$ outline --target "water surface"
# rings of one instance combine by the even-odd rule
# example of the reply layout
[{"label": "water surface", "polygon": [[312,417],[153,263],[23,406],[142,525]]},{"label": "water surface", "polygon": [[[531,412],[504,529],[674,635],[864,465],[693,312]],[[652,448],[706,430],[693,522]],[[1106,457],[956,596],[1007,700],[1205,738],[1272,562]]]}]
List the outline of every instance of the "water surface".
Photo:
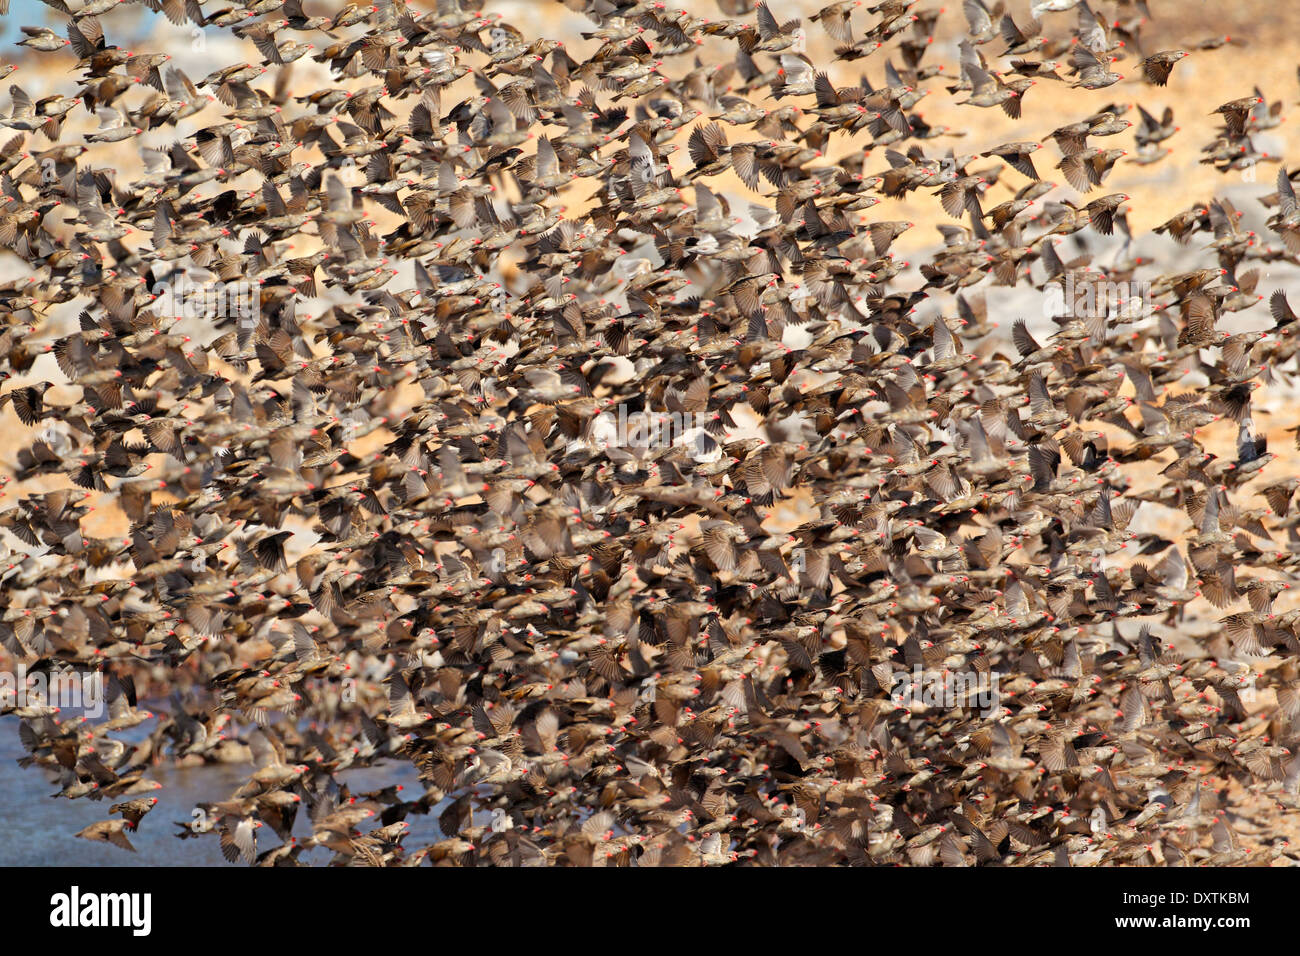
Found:
[{"label": "water surface", "polygon": [[[0,830],[0,866],[228,866],[221,854],[217,832],[181,841],[173,821],[190,822],[196,803],[228,799],[253,771],[252,765],[214,764],[197,767],[178,767],[165,763],[148,769],[147,775],[165,785],[153,794],[160,802],[128,838],[138,851],[134,854],[113,845],[75,838],[75,833],[91,823],[110,818],[109,808],[116,800],[50,798],[61,788],[41,768],[20,768],[15,761],[27,754],[18,738],[18,717],[0,717]],[[387,760],[373,767],[349,769],[335,776],[355,794],[402,783],[404,797],[415,800],[424,790],[410,764]],[[412,851],[443,838],[436,821],[444,806],[440,804],[429,815],[408,815],[411,830],[403,844]],[[318,848],[301,854],[300,860],[323,866],[334,857],[329,850]],[[312,833],[305,807],[298,814],[292,834],[302,841]],[[259,853],[281,843],[269,826],[259,829]],[[151,730],[152,721],[133,730]]]}]

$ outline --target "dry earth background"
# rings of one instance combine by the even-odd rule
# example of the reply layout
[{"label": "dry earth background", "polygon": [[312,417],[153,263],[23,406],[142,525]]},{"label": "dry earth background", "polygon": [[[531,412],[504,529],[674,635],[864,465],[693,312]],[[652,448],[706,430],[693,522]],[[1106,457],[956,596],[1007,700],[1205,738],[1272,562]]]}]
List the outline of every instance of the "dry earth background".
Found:
[{"label": "dry earth background", "polygon": [[[1155,115],[1170,105],[1180,126],[1170,158],[1151,167],[1121,161],[1100,192],[1128,192],[1135,254],[1153,257],[1170,272],[1216,265],[1203,233],[1187,247],[1150,233],[1151,228],[1192,205],[1227,196],[1244,212],[1243,225],[1265,236],[1267,212],[1257,198],[1272,192],[1279,161],[1300,162],[1295,122],[1289,120],[1255,137],[1255,147],[1271,157],[1255,169],[1222,174],[1196,160],[1220,123],[1210,110],[1257,87],[1269,103],[1281,100],[1284,117],[1297,108],[1297,65],[1300,61],[1300,5],[1252,0],[1224,4],[1195,0],[1149,0],[1152,19],[1142,30],[1144,51],[1184,48],[1226,34],[1233,41],[1215,50],[1198,51],[1175,68],[1168,88],[1144,85],[1131,55],[1115,66],[1127,79],[1101,91],[1069,90],[1066,84],[1042,80],[1026,94],[1022,120],[1012,121],[1000,111],[958,107],[942,90],[942,76],[924,83],[940,91],[917,108],[928,123],[950,126],[954,135],[922,142],[926,154],[977,153],[1009,140],[1041,140],[1053,129],[1114,103],[1143,105]],[[209,30],[199,38],[133,5],[101,17],[109,43],[169,53],[195,81],[212,70],[256,56],[226,31]],[[76,91],[73,55],[30,55],[15,43],[18,24],[46,24],[62,32],[64,21],[35,0],[14,0],[10,14],[0,22],[0,61],[20,66],[11,78],[34,97]],[[1278,457],[1246,491],[1298,473],[1300,458],[1288,430],[1300,425],[1300,393],[1285,374],[1277,374],[1254,395],[1255,421]],[[523,29],[563,40],[579,60],[598,45],[579,36],[594,25],[554,0],[488,0],[486,7]],[[892,247],[897,257],[925,255],[940,243],[935,225],[950,222],[927,192],[901,200],[886,199],[865,218],[915,221]],[[832,62],[831,42],[808,17],[824,4],[818,0],[770,0],[778,19],[803,16],[813,62],[829,71],[837,87],[854,83],[864,71],[875,84],[883,83],[883,59],[878,55],[854,63]],[[978,342],[977,352],[1012,351],[1006,331],[1021,316],[1039,337],[1052,329],[1039,294],[1021,289],[991,288],[986,280],[970,292],[984,291],[1000,331]],[[1221,611],[1198,599],[1177,631],[1155,630],[1188,656],[1201,656],[1216,636]],[[124,180],[142,173],[138,145],[169,146],[167,131],[156,131],[124,144],[93,145],[82,164],[115,167]],[[966,30],[959,0],[947,0],[927,62],[943,62],[948,76],[956,73],[958,37]],[[83,528],[95,537],[125,536],[129,525],[111,492],[97,494]],[[0,411],[0,475],[11,477],[16,452],[36,436],[8,407]],[[1134,527],[1178,539],[1192,530],[1186,514],[1144,503]],[[360,90],[365,81],[338,80],[306,57],[293,65],[289,82],[296,95],[339,84]],[[73,300],[40,314],[34,342],[50,342],[73,328],[84,300]],[[708,182],[738,215],[759,198],[729,172]],[[1268,819],[1267,831],[1300,835],[1300,813],[1265,800],[1252,816]],[[1276,288],[1300,291],[1300,270],[1285,264],[1260,266],[1262,300]],[[1132,492],[1158,486],[1172,453],[1167,451],[1142,467],[1126,469]],[[1235,454],[1236,424],[1221,420],[1202,435],[1207,450],[1229,459]],[[776,507],[765,522],[774,529],[794,527],[806,519],[809,499],[797,496]],[[1049,198],[1079,198],[1052,167],[1061,154],[1047,141],[1034,160],[1044,177],[1063,183]],[[0,491],[0,509],[22,494],[68,486],[61,476],[10,484]],[[1089,251],[1101,259],[1119,253],[1118,243],[1087,232],[1088,238],[1071,237],[1061,251]],[[1266,300],[1224,322],[1229,331],[1271,328]],[[41,381],[67,381],[48,354],[6,388]],[[1007,169],[984,201],[985,209],[1008,198],[1027,180]],[[6,531],[0,533],[0,570],[7,561],[40,556]],[[393,390],[386,413],[398,419],[421,395],[415,387]],[[0,282],[29,273],[31,267],[10,252],[0,249]],[[920,325],[938,310],[950,317],[957,314],[952,297],[940,292],[922,306]],[[581,180],[564,195],[569,215],[582,211],[594,187]],[[710,37],[698,51],[702,62],[721,62],[735,47]],[[476,92],[468,77],[443,92],[444,110]],[[349,448],[358,455],[391,441],[393,434],[381,428]],[[866,136],[835,139],[832,160],[862,151]],[[697,16],[720,16],[715,0],[674,0]],[[94,120],[77,108],[64,132],[94,130]],[[181,124],[183,135],[214,121],[217,106]],[[216,331],[191,319],[183,330],[203,342],[216,337]],[[685,147],[687,126],[671,163],[678,174],[690,167]],[[1112,16],[1132,17],[1133,9],[1104,0],[1093,7]],[[78,389],[55,388],[46,397],[55,404],[76,401]],[[1299,588],[1279,596],[1278,613],[1300,606]],[[867,156],[864,173],[887,168],[883,148]],[[1011,0],[1007,10],[1020,22],[1029,21],[1027,0]],[[382,208],[369,206],[381,232],[396,224]],[[909,289],[921,284],[913,268],[898,278],[893,287]],[[290,563],[312,544],[313,534],[298,533]],[[1060,31],[1073,24],[1074,11],[1047,15]],[[271,653],[271,646],[250,641],[241,646],[250,657]],[[331,14],[337,3],[308,0],[308,12]],[[1272,708],[1272,692],[1262,692],[1248,711]],[[413,280],[408,263],[390,287],[407,288]],[[149,459],[156,469],[176,468],[177,462],[158,454]],[[323,311],[333,299],[309,300],[301,312]],[[1134,149],[1131,131],[1104,143]],[[103,568],[105,577],[129,577],[129,566]],[[261,183],[248,173],[235,187],[255,190]],[[413,97],[391,105],[403,117],[414,103]],[[1260,496],[1245,495],[1245,507],[1268,507]],[[269,89],[277,78],[272,71],[254,85]],[[998,160],[976,160],[974,170],[997,167]],[[148,96],[142,91],[125,99],[132,108]],[[1267,725],[1261,720],[1244,732],[1265,734]],[[1251,826],[1238,821],[1238,833],[1250,841]],[[46,142],[36,134],[27,148],[42,149]],[[8,92],[0,94],[0,110],[9,113]],[[306,526],[286,521],[285,528],[306,533]],[[507,282],[513,274],[509,261],[500,266]],[[434,4],[413,0],[412,7],[430,10]],[[148,694],[147,674],[141,674],[141,694]],[[1250,662],[1260,670],[1271,666],[1265,659]],[[1199,384],[1189,376],[1179,387]],[[323,159],[313,148],[307,160]]]}]

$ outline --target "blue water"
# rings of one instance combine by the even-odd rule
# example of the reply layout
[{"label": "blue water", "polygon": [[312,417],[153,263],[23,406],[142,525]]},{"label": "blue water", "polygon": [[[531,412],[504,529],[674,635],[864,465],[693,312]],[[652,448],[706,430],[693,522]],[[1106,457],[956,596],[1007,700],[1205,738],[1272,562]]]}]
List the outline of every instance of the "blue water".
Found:
[{"label": "blue water", "polygon": [[[38,767],[21,768],[14,762],[26,754],[18,738],[18,718],[0,717],[0,865],[41,866],[229,866],[221,855],[216,831],[186,840],[177,839],[173,821],[190,822],[196,803],[227,799],[246,781],[253,768],[249,765],[215,764],[183,769],[160,764],[146,773],[165,786],[152,794],[160,802],[128,838],[137,850],[136,854],[108,844],[75,838],[74,833],[95,821],[109,819],[112,800],[50,798],[60,788]],[[394,784],[404,785],[401,795],[412,801],[425,791],[410,764],[388,760],[374,767],[350,769],[336,776],[354,795]],[[403,844],[409,852],[443,838],[436,821],[444,806],[439,805],[428,815],[407,815],[411,828]],[[312,833],[305,805],[299,810],[292,833],[300,842]],[[300,855],[299,860],[323,866],[334,857],[330,850],[316,848]],[[268,825],[258,831],[258,852],[281,843]],[[135,729],[147,732],[152,726],[152,721]],[[363,831],[375,824],[362,824]]]}]

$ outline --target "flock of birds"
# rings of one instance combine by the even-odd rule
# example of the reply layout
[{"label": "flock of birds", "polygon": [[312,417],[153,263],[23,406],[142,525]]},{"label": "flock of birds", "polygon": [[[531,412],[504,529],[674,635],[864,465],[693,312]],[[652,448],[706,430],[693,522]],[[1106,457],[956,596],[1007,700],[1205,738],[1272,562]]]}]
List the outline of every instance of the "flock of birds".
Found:
[{"label": "flock of birds", "polygon": [[[49,1],[63,28],[22,26],[24,48],[77,74],[77,90],[35,98],[14,83],[0,158],[0,254],[23,269],[0,287],[0,397],[28,429],[0,502],[0,526],[22,544],[3,565],[3,648],[31,674],[70,669],[106,684],[107,714],[89,720],[32,697],[6,700],[32,764],[59,779],[57,797],[108,801],[108,817],[77,834],[123,847],[158,801],[151,767],[252,753],[248,782],[178,825],[177,837],[217,840],[228,861],[292,866],[320,847],[335,865],[1221,864],[1296,859],[1274,824],[1296,808],[1300,778],[1300,612],[1273,609],[1300,559],[1295,478],[1279,473],[1253,418],[1253,391],[1293,377],[1300,325],[1284,290],[1254,290],[1269,263],[1300,265],[1300,209],[1285,165],[1264,203],[1269,231],[1247,232],[1227,198],[1199,198],[1156,230],[1218,261],[1192,271],[1134,256],[1124,193],[1099,194],[1117,163],[1156,163],[1171,153],[1173,114],[1120,103],[1019,140],[957,154],[915,109],[927,93],[1016,117],[1035,83],[1101,89],[1120,81],[1177,86],[1181,59],[1237,40],[1154,50],[1146,35],[1163,25],[1141,1],[1037,0],[1025,16],[969,0],[947,11],[906,0],[847,0],[783,23],[778,1],[717,0],[721,17],[650,0],[563,0],[591,21],[587,59],[468,0],[441,0],[428,12],[386,0],[312,13],[316,0],[138,0],[178,26],[227,30],[259,55],[195,79],[176,56],[120,48],[105,26],[120,0]],[[1282,114],[1257,91],[1204,103],[1223,123],[1200,160],[1226,173],[1276,161],[1253,144]],[[1052,294],[1146,283],[1146,297],[1057,314],[1050,336],[987,308],[990,286]],[[917,670],[997,679],[997,706],[906,701],[893,688]],[[902,197],[936,204],[944,245],[913,269],[888,250],[912,224],[880,214]],[[388,761],[411,763],[424,787],[353,793],[339,773]],[[813,42],[885,81],[837,88],[806,51]],[[1226,616],[1184,656],[1171,639],[1201,597]],[[1172,538],[1129,528],[1145,505],[1184,512],[1192,530]],[[966,17],[957,64],[940,65],[932,41],[938,18]],[[208,304],[239,289],[242,302],[193,317],[157,289],[186,285]],[[335,84],[296,96],[291,64],[302,58],[328,67]],[[82,525],[92,509],[121,509],[127,534],[97,539]],[[1244,308],[1271,315],[1268,332],[1227,333],[1219,322]],[[444,839],[408,846],[409,817],[433,813]],[[610,422],[688,423],[631,443]],[[46,318],[65,302],[82,309],[76,329],[54,336]],[[1236,456],[1207,454],[1204,437],[1236,432]],[[164,689],[154,714],[136,699],[141,682]],[[41,381],[32,366],[49,352],[63,376]],[[95,133],[69,132],[82,110],[101,120]],[[140,172],[106,162],[136,147]],[[1070,190],[1040,178],[1054,163]],[[1109,146],[1132,129],[1136,151]]]}]

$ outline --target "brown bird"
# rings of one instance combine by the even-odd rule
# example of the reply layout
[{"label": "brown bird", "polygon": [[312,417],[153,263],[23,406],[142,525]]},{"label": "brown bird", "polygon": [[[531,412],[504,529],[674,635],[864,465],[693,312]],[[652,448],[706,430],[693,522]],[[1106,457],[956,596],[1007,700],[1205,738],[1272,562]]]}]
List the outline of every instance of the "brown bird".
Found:
[{"label": "brown bird", "polygon": [[1263,96],[1249,96],[1233,100],[1216,107],[1211,114],[1222,114],[1226,126],[1229,138],[1241,138],[1245,133],[1245,123],[1255,106],[1263,102]]},{"label": "brown bird", "polygon": [[129,820],[106,820],[93,823],[79,831],[75,836],[89,840],[109,843],[126,850],[136,853],[136,848],[131,844],[125,833],[127,827],[134,829]]},{"label": "brown bird", "polygon": [[1131,198],[1128,194],[1110,194],[1088,203],[1086,207],[1092,226],[1104,235],[1110,235],[1113,230],[1118,209],[1121,204]]},{"label": "brown bird", "polygon": [[1042,147],[1042,143],[1030,142],[1014,142],[995,147],[980,154],[985,157],[996,156],[1001,158],[1011,166],[1030,178],[1036,180],[1041,179],[1033,165],[1031,154]]},{"label": "brown bird", "polygon": [[150,812],[159,801],[155,796],[150,798],[140,798],[110,806],[110,813],[119,813],[123,816],[127,829],[133,832],[137,830],[140,822],[146,814]]},{"label": "brown bird", "polygon": [[1123,79],[1123,74],[1113,72],[1108,69],[1110,63],[1117,61],[1116,57],[1102,57],[1081,45],[1075,47],[1071,55],[1071,63],[1073,71],[1080,78],[1070,86],[1093,90],[1107,87]]},{"label": "brown bird", "polygon": [[1190,55],[1187,51],[1177,50],[1158,52],[1147,57],[1141,61],[1140,66],[1146,79],[1157,86],[1165,86],[1175,64],[1181,59]]}]

